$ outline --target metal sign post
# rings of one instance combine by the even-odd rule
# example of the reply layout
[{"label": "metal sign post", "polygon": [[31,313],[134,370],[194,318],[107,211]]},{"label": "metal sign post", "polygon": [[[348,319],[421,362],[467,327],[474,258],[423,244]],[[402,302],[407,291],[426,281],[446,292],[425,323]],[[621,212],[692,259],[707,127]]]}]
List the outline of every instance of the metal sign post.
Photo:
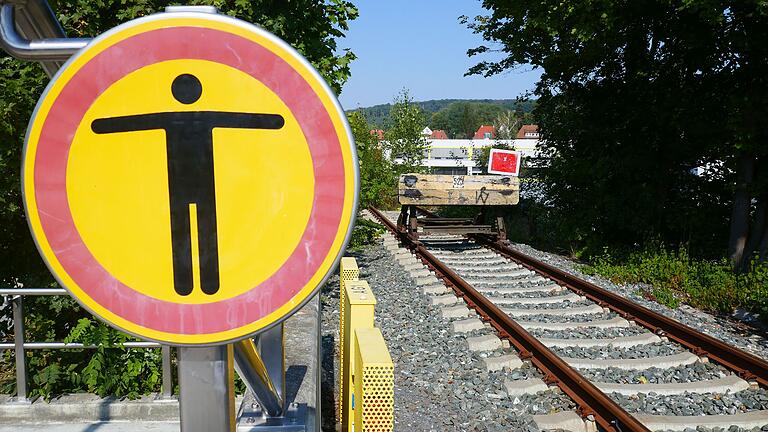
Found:
[{"label": "metal sign post", "polygon": [[232,432],[236,430],[233,358],[233,350],[231,344],[212,347],[180,347],[178,351],[180,396],[179,394],[181,432]]}]

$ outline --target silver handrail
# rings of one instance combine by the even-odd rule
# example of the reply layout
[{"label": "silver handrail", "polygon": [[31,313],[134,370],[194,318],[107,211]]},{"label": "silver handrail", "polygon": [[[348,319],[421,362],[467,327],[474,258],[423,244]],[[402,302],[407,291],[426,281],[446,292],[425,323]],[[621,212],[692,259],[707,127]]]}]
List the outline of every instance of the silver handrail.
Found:
[{"label": "silver handrail", "polygon": [[46,0],[28,0],[18,4],[3,4],[0,10],[0,46],[12,56],[19,59],[40,61],[47,74],[51,76],[55,73],[65,60],[89,43],[91,39],[85,38],[66,38],[63,30]]},{"label": "silver handrail", "polygon": [[[24,342],[23,296],[67,295],[67,291],[59,288],[8,288],[0,290],[0,296],[11,296],[14,332],[14,343],[0,343],[0,349],[11,349],[15,350],[17,399],[20,403],[28,400],[28,374],[26,360],[26,350],[31,349],[90,349],[99,348],[100,345],[58,342]],[[162,379],[161,398],[172,398],[171,347],[151,342],[125,342],[114,347],[139,348],[153,349],[162,348]]]}]

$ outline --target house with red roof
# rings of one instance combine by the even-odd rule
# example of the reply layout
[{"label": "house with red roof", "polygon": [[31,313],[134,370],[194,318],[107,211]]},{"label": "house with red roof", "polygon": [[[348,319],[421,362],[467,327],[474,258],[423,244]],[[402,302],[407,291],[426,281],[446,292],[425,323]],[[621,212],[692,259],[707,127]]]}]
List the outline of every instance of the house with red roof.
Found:
[{"label": "house with red roof", "polygon": [[384,131],[380,129],[372,129],[374,130],[370,130],[370,134],[373,135],[380,141],[384,139]]},{"label": "house with red roof", "polygon": [[522,125],[517,134],[515,139],[539,139],[540,137],[538,130],[538,126],[534,124],[529,124],[527,125]]},{"label": "house with red roof", "polygon": [[448,139],[448,137],[445,131],[443,130],[433,130],[429,138],[434,139]]},{"label": "house with red roof", "polygon": [[479,129],[474,133],[473,139],[492,139],[496,138],[496,131],[494,127],[489,125],[481,125]]}]

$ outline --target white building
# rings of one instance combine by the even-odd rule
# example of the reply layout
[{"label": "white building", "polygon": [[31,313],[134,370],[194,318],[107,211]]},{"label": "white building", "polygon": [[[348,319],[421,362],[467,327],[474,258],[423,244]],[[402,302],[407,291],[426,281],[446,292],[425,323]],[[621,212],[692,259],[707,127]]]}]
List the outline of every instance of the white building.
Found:
[{"label": "white building", "polygon": [[507,140],[485,139],[427,139],[428,147],[421,165],[435,174],[463,175],[481,174],[474,157],[479,149],[490,147],[495,144],[505,144],[521,152],[523,159],[538,157],[537,152],[538,139],[519,139]]}]

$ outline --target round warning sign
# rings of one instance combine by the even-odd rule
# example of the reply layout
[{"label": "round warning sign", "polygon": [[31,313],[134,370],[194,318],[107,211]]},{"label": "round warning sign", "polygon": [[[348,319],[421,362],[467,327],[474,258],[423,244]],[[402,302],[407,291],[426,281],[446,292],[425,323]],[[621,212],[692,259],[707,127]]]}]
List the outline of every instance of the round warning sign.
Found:
[{"label": "round warning sign", "polygon": [[58,281],[87,309],[113,326],[146,339],[184,345],[223,343],[242,338],[275,324],[303,305],[325,280],[344,251],[356,208],[358,174],[354,145],[342,109],[321,77],[296,51],[270,33],[234,18],[197,13],[165,13],[129,22],[100,36],[65,64],[41,97],[29,126],[24,154],[23,185],[28,221],[42,256]]}]

